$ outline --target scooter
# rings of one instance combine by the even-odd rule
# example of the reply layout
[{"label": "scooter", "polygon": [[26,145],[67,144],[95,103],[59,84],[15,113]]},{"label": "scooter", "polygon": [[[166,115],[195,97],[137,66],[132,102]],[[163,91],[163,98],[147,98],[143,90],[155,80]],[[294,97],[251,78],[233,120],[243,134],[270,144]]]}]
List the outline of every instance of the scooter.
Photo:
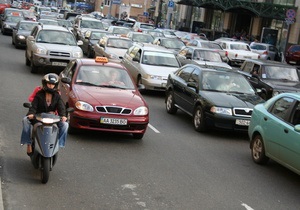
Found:
[{"label": "scooter", "polygon": [[[57,160],[58,153],[59,149],[59,141],[58,137],[59,129],[57,124],[61,119],[61,117],[54,114],[48,113],[42,113],[35,115],[35,118],[38,122],[33,126],[31,135],[32,141],[32,149],[33,153],[30,157],[33,165],[35,169],[40,169],[41,175],[41,182],[45,184],[48,182],[50,173],[52,170]],[[24,103],[23,106],[27,108],[31,107],[31,103]],[[67,112],[71,112],[75,109],[71,108],[67,108]]]}]

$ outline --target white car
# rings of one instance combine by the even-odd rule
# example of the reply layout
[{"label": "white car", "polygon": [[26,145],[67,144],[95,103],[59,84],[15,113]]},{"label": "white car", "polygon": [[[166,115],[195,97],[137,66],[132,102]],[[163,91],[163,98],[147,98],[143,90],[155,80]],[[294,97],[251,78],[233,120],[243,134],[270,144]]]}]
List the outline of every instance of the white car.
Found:
[{"label": "white car", "polygon": [[260,54],[252,52],[251,48],[250,47],[247,43],[243,42],[235,41],[224,41],[222,40],[219,42],[221,46],[226,52],[226,54],[228,58],[228,64],[232,66],[241,66],[243,62],[247,59],[258,59],[260,58]]},{"label": "white car", "polygon": [[145,89],[152,90],[161,91],[165,91],[168,75],[172,72],[176,71],[180,66],[179,62],[172,51],[160,46],[149,44],[136,43],[126,52],[122,61],[123,65],[128,69],[130,73],[137,85],[143,84],[145,87]]}]

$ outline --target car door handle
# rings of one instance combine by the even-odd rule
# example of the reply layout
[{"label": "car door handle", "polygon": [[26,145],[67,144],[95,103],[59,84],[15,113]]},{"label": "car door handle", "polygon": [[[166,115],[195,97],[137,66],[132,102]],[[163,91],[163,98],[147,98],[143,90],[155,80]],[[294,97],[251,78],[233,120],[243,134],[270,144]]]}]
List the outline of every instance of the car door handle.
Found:
[{"label": "car door handle", "polygon": [[288,133],[288,129],[286,127],[284,130],[285,133]]},{"label": "car door handle", "polygon": [[269,119],[266,117],[264,117],[264,120],[267,121]]}]

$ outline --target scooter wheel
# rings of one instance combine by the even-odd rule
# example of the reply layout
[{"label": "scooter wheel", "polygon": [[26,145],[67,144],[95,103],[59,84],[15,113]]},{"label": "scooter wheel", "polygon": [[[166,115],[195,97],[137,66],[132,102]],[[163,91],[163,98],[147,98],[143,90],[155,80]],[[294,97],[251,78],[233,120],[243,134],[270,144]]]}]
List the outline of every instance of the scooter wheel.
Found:
[{"label": "scooter wheel", "polygon": [[50,158],[44,158],[44,156],[41,160],[42,165],[41,170],[41,181],[44,185],[45,184],[48,182],[50,173]]}]

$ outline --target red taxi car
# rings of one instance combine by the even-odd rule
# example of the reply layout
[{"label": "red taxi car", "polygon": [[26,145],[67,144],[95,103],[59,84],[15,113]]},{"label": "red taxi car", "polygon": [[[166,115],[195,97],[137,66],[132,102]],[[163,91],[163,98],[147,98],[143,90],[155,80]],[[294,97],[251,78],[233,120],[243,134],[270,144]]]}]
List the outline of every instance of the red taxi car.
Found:
[{"label": "red taxi car", "polygon": [[59,88],[61,92],[61,96],[67,107],[73,107],[75,111],[69,114],[69,134],[79,129],[113,132],[124,133],[131,133],[135,139],[141,139],[146,131],[149,120],[149,111],[148,106],[133,81],[126,68],[120,64],[115,62],[110,62],[107,58],[101,57],[97,57],[94,59],[87,59],[85,58],[72,60],[65,69],[60,74],[60,79]]}]

